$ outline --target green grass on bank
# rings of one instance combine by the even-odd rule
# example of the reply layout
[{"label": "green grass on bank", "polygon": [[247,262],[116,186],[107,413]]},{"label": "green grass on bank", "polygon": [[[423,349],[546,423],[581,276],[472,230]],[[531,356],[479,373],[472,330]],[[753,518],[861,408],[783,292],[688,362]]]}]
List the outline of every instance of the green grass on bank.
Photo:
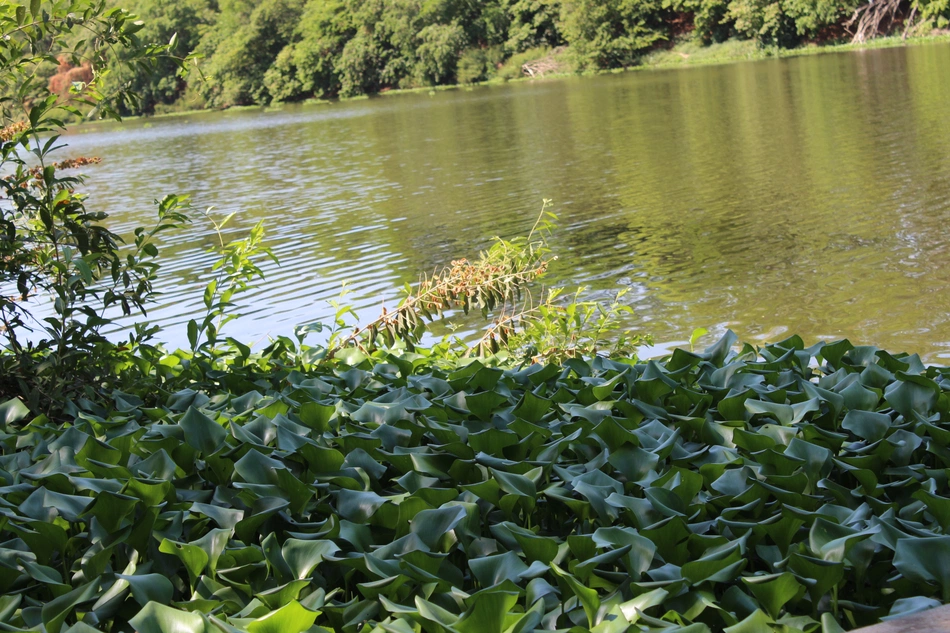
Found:
[{"label": "green grass on bank", "polygon": [[717,64],[778,58],[799,57],[809,55],[912,46],[950,42],[950,34],[910,38],[905,39],[897,35],[878,38],[863,43],[811,44],[789,49],[777,47],[763,47],[752,41],[744,40],[731,40],[706,46],[693,42],[680,43],[668,50],[661,50],[648,54],[641,59],[643,68],[669,68],[705,64]]}]

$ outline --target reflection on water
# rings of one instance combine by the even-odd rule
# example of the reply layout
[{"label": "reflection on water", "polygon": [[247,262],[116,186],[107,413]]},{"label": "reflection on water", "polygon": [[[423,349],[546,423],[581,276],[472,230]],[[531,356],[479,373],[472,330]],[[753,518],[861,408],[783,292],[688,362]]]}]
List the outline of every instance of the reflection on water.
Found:
[{"label": "reflection on water", "polygon": [[[557,285],[588,285],[594,297],[628,286],[640,328],[661,341],[684,341],[694,327],[733,328],[747,341],[775,340],[795,331],[809,339],[846,337],[895,350],[919,351],[933,361],[950,357],[950,246],[945,228],[950,220],[950,45],[931,45],[669,71],[654,71],[260,111],[230,112],[81,128],[69,137],[70,153],[102,156],[105,166],[89,174],[90,199],[112,213],[126,231],[150,218],[152,201],[168,192],[191,193],[197,206],[239,212],[233,231],[243,231],[264,217],[269,241],[283,265],[266,265],[267,280],[246,300],[246,315],[231,325],[230,334],[249,340],[291,332],[294,324],[329,317],[328,303],[348,281],[349,299],[366,317],[399,300],[398,287],[451,258],[474,254],[494,235],[511,236],[528,231],[543,198],[553,198],[561,225],[551,244],[561,258],[550,274]],[[210,228],[198,222],[187,230],[165,238],[164,304],[150,315],[166,325],[165,340],[184,343],[184,322],[201,309],[200,289],[208,278]]]}]

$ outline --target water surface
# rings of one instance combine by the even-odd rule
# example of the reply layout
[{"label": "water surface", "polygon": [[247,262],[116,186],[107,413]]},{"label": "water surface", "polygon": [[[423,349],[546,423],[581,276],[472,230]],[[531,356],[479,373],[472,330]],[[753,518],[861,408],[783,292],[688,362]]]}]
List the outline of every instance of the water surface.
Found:
[{"label": "water surface", "polygon": [[[88,170],[91,200],[115,216],[124,231],[153,217],[153,200],[169,192],[190,193],[196,206],[236,212],[234,235],[262,219],[281,266],[266,265],[267,280],[242,299],[244,315],[228,332],[245,341],[292,333],[294,324],[327,318],[344,281],[351,292],[347,298],[366,318],[397,302],[401,285],[454,258],[475,255],[493,235],[512,236],[529,231],[543,198],[551,198],[561,226],[551,243],[559,257],[547,283],[589,287],[588,296],[603,298],[623,287],[638,316],[629,324],[663,342],[683,342],[694,328],[735,329],[743,339],[761,343],[797,332],[810,341],[844,337],[896,351],[917,351],[934,363],[950,357],[950,45],[943,44],[705,67],[547,81],[270,110],[212,113],[80,128],[68,137],[70,154],[101,155],[104,166]],[[208,278],[210,226],[200,222],[166,239],[162,306],[149,315],[166,326],[163,339],[183,345],[185,320],[201,312],[201,289]]]}]

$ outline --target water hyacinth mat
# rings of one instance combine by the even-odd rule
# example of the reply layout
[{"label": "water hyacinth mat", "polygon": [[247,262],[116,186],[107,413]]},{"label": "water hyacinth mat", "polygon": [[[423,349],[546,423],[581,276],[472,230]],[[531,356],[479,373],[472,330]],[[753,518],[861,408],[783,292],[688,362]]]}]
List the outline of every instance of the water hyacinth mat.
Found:
[{"label": "water hyacinth mat", "polygon": [[486,359],[447,367],[412,354],[360,359],[305,374],[291,370],[242,393],[179,391],[154,408],[118,393],[112,409],[80,414],[64,427],[31,416],[17,399],[0,406],[0,631],[190,633],[209,632],[526,633],[533,631],[787,633],[847,630],[950,601],[950,421],[950,371],[923,365],[918,358],[842,342],[806,348],[798,336],[762,349],[735,349],[732,334],[701,354],[678,350],[665,362],[568,361],[562,366],[491,367]]}]

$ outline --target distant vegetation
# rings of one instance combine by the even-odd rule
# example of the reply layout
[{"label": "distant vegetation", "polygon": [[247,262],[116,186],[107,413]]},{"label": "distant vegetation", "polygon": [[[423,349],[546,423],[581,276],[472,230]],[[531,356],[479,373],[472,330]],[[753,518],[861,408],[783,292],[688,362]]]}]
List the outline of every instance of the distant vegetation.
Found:
[{"label": "distant vegetation", "polygon": [[119,4],[144,18],[146,26],[139,35],[145,43],[168,43],[177,32],[176,50],[181,55],[197,50],[205,80],[179,80],[172,62],[155,74],[116,68],[110,81],[131,81],[133,90],[142,96],[141,104],[127,109],[126,114],[158,111],[177,103],[179,107],[222,107],[375,93],[388,90],[511,78],[534,73],[567,72],[625,67],[637,64],[643,55],[685,39],[707,44],[733,39],[749,40],[768,47],[794,47],[809,41],[823,42],[862,39],[889,32],[923,34],[946,29],[950,21],[950,0],[937,0],[701,0],[119,0]]}]

